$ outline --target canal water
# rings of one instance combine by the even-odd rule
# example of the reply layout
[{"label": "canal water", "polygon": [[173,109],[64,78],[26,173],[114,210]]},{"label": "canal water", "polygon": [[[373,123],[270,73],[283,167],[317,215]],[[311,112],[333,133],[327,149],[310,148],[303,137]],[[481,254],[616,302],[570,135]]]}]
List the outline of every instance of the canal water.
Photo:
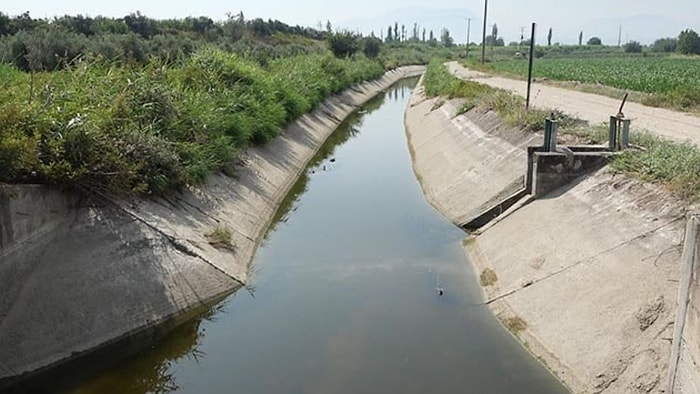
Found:
[{"label": "canal water", "polygon": [[417,79],[403,81],[350,117],[329,139],[290,194],[253,261],[252,284],[131,359],[78,385],[72,392],[91,393],[357,393],[563,393],[568,391],[515,341],[484,306],[478,282],[460,246],[465,234],[446,220],[425,201],[412,169],[403,123],[404,111]]}]

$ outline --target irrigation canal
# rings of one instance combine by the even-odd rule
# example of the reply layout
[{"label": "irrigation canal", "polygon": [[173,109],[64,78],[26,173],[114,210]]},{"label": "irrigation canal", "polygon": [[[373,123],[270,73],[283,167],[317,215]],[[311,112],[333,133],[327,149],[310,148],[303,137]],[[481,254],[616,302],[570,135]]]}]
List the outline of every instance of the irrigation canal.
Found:
[{"label": "irrigation canal", "polygon": [[412,168],[403,125],[404,111],[417,80],[405,80],[349,118],[329,139],[288,197],[253,261],[252,286],[235,294],[132,358],[77,384],[69,391],[81,393],[148,393],[157,392],[208,393],[476,393],[563,393],[568,391],[516,342],[482,303],[478,281],[460,246],[465,234],[442,217],[424,199]]}]

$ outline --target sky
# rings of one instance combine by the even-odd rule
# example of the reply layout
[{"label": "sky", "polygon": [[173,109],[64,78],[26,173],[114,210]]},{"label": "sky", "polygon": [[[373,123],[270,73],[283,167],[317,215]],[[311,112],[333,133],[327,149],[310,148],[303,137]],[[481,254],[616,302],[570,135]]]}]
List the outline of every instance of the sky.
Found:
[{"label": "sky", "polygon": [[[377,35],[395,20],[408,27],[417,22],[438,34],[443,26],[449,28],[457,43],[466,41],[466,17],[472,17],[471,41],[478,42],[480,37],[484,4],[482,0],[422,0],[355,0],[351,1],[307,0],[284,1],[280,0],[231,1],[203,0],[190,1],[176,0],[165,1],[129,0],[112,1],[86,0],[63,0],[59,1],[37,0],[5,1],[6,5],[0,5],[0,11],[14,16],[28,10],[33,17],[50,17],[67,14],[100,15],[119,17],[137,11],[154,18],[169,18],[206,15],[215,20],[224,20],[227,14],[242,11],[247,18],[259,17],[277,19],[292,25],[317,26],[329,20],[334,26],[368,33],[374,30]],[[533,21],[538,23],[538,42],[544,39],[549,28],[553,29],[555,42],[574,43],[580,30],[586,38],[595,35],[603,38],[604,43],[617,44],[619,27],[623,26],[622,41],[635,40],[645,42],[664,36],[676,36],[684,28],[700,29],[700,0],[589,0],[585,1],[555,0],[489,0],[488,31],[495,22],[506,42],[520,39],[521,27],[527,26],[526,32]]]}]

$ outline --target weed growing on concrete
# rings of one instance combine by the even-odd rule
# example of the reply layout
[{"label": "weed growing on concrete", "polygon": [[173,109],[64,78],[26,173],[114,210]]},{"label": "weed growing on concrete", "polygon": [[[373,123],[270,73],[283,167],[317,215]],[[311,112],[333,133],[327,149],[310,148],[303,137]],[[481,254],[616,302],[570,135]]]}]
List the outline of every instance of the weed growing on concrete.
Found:
[{"label": "weed growing on concrete", "polygon": [[497,283],[498,279],[497,275],[495,271],[487,268],[488,269],[484,269],[480,275],[480,282],[483,287],[487,287],[492,286]]},{"label": "weed growing on concrete", "polygon": [[220,226],[215,229],[211,232],[205,235],[210,244],[216,248],[223,249],[233,250],[234,246],[232,242],[232,234],[229,228]]},{"label": "weed growing on concrete", "polygon": [[509,331],[516,335],[517,335],[522,331],[526,330],[528,326],[526,322],[521,318],[517,316],[513,317],[507,318],[503,320],[504,324]]}]

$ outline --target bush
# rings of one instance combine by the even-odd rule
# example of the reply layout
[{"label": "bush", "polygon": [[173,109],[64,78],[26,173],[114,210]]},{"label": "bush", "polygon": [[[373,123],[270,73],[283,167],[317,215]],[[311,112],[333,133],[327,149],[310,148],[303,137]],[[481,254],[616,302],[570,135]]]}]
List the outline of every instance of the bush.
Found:
[{"label": "bush", "polygon": [[664,38],[656,40],[652,45],[651,48],[651,52],[656,52],[671,53],[677,51],[677,46],[678,40],[675,38]]},{"label": "bush", "polygon": [[[35,74],[35,100],[28,102],[30,76],[12,67],[0,65],[0,125],[0,182],[42,182],[74,186],[104,193],[135,193],[160,194],[205,181],[207,176],[234,161],[238,152],[252,143],[263,143],[275,137],[290,122],[311,109],[328,96],[358,82],[379,77],[384,71],[378,62],[369,60],[361,54],[351,58],[339,59],[330,55],[304,55],[271,60],[266,67],[239,55],[208,49],[173,64],[152,58],[146,66],[121,67],[117,63],[83,62],[63,71]],[[134,34],[128,37],[140,42],[140,37]]]},{"label": "bush", "polygon": [[62,68],[70,64],[85,52],[89,42],[84,36],[56,29],[44,28],[46,29],[37,29],[30,32],[21,31],[13,36],[7,37],[5,43],[2,48],[3,52],[0,57],[24,71],[49,71]]},{"label": "bush", "polygon": [[587,41],[587,45],[594,46],[602,45],[602,40],[598,37],[592,37]]},{"label": "bush", "polygon": [[347,31],[341,31],[343,32],[332,33],[327,37],[328,46],[335,56],[339,58],[348,57],[354,55],[358,51],[360,46],[358,37],[354,33]]},{"label": "bush", "polygon": [[377,58],[381,50],[382,42],[379,38],[373,37],[369,37],[364,39],[363,46],[363,52],[367,57],[372,59]]},{"label": "bush", "polygon": [[677,46],[677,51],[682,54],[700,54],[700,37],[694,30],[688,29],[680,33]]},{"label": "bush", "polygon": [[639,42],[635,41],[631,41],[627,43],[624,46],[625,53],[641,53],[643,49],[642,45]]}]

